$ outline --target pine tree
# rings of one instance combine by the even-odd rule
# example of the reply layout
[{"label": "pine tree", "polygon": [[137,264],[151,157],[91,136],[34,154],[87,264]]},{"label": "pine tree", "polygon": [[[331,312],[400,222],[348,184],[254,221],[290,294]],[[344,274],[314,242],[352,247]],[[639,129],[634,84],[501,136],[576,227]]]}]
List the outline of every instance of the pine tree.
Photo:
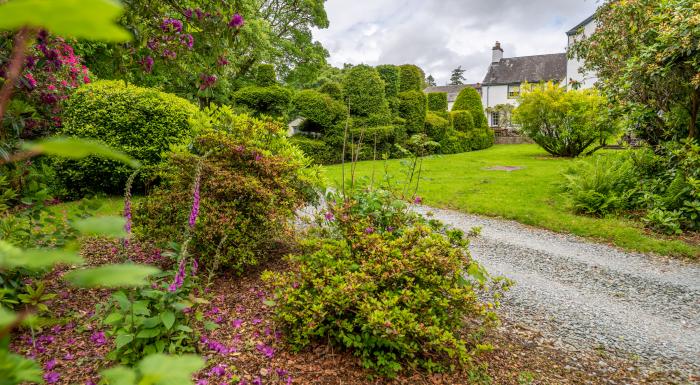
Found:
[{"label": "pine tree", "polygon": [[463,75],[466,70],[463,70],[460,65],[459,67],[453,70],[451,76],[450,81],[450,85],[460,85],[464,84],[465,78]]},{"label": "pine tree", "polygon": [[426,82],[428,86],[436,86],[436,82],[433,76],[431,74],[426,78]]}]

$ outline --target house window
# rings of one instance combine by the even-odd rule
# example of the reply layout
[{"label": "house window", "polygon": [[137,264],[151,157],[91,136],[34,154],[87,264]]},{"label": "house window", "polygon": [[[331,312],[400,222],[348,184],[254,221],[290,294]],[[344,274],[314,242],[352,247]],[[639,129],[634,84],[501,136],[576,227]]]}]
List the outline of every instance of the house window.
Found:
[{"label": "house window", "polygon": [[500,116],[499,112],[492,112],[491,115],[491,127],[499,127],[499,120]]},{"label": "house window", "polygon": [[513,99],[517,98],[520,94],[520,85],[508,85],[508,97],[509,99]]}]

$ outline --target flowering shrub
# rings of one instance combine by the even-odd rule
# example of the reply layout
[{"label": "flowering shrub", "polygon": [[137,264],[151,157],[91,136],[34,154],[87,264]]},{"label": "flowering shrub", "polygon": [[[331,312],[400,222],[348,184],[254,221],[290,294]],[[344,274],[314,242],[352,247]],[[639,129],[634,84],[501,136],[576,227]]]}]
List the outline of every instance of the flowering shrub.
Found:
[{"label": "flowering shrub", "polygon": [[[288,341],[299,350],[313,341],[328,341],[351,350],[360,357],[364,366],[390,378],[406,368],[424,368],[430,371],[440,371],[458,364],[469,364],[474,354],[489,347],[477,344],[480,331],[496,320],[492,309],[495,304],[480,299],[488,284],[485,271],[469,256],[461,231],[445,230],[441,225],[408,212],[404,203],[393,201],[386,193],[360,193],[347,201],[336,200],[318,219],[318,227],[311,230],[312,236],[304,242],[301,253],[288,257],[293,270],[283,273],[266,273],[265,278],[276,287],[276,316],[286,329]],[[493,288],[502,287],[497,279]],[[500,289],[492,293],[498,298]]]},{"label": "flowering shrub", "polygon": [[[143,182],[150,176],[148,167],[157,165],[161,160],[161,154],[172,145],[188,140],[192,135],[189,120],[198,113],[197,107],[178,97],[152,89],[138,87],[119,81],[100,81],[85,86],[76,91],[66,104],[64,115],[64,126],[59,133],[66,135],[94,138],[123,151],[141,162],[146,168],[138,174]],[[58,176],[71,196],[81,196],[88,193],[101,192],[116,194],[121,192],[131,172],[128,168],[111,161],[91,157],[78,161],[60,159],[55,162],[55,168]]]},{"label": "flowering shrub", "polygon": [[152,191],[146,199],[136,207],[134,219],[136,233],[163,242],[170,241],[181,232],[181,223],[187,223],[193,213],[191,181],[201,160],[201,180],[198,203],[198,219],[190,223],[193,236],[191,247],[205,266],[212,269],[233,268],[239,271],[247,266],[255,265],[284,230],[296,209],[315,197],[314,187],[318,183],[317,170],[309,167],[310,161],[300,150],[289,143],[282,126],[274,122],[266,122],[243,115],[234,115],[228,107],[208,111],[214,126],[201,129],[205,132],[195,140],[192,151],[173,152],[161,169],[163,184]]}]

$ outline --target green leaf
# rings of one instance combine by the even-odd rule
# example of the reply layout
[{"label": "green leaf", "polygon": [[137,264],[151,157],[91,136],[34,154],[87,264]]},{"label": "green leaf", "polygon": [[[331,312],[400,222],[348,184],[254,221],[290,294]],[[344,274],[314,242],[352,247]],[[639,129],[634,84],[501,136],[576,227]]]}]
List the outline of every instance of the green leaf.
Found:
[{"label": "green leaf", "polygon": [[0,29],[16,30],[25,26],[47,29],[53,33],[62,36],[92,40],[111,41],[115,42],[131,40],[131,35],[116,23],[122,12],[122,8],[117,2],[106,0],[11,0],[0,5]]},{"label": "green leaf", "polygon": [[166,329],[171,329],[175,321],[175,316],[174,312],[170,311],[166,311],[162,313],[161,314],[161,319]]},{"label": "green leaf", "polygon": [[105,324],[110,324],[108,325],[114,324],[122,320],[124,316],[120,313],[114,312],[110,314],[102,321]]},{"label": "green leaf", "polygon": [[135,301],[132,306],[132,310],[135,315],[141,315],[150,316],[150,311],[148,307],[148,301]]},{"label": "green leaf", "polygon": [[137,376],[134,370],[123,366],[118,366],[100,372],[102,380],[101,380],[100,384],[111,385],[135,385]]},{"label": "green leaf", "polygon": [[11,324],[17,319],[17,315],[13,312],[7,309],[6,309],[2,306],[0,306],[0,329],[2,329]]},{"label": "green leaf", "polygon": [[26,142],[23,146],[23,150],[74,159],[78,159],[93,155],[121,162],[135,168],[140,167],[140,163],[132,159],[127,155],[111,148],[103,144],[93,140],[65,137],[54,137],[35,142]]},{"label": "green leaf", "polygon": [[[23,357],[19,355],[11,353],[3,347],[0,351],[0,374],[4,375],[0,379],[2,384],[36,383],[43,383],[42,376],[42,371],[38,364],[34,361]],[[10,374],[10,378],[5,377]],[[7,372],[9,368],[10,373]]]},{"label": "green leaf", "polygon": [[200,357],[193,355],[170,356],[162,354],[153,354],[144,358],[137,366],[143,377],[140,384],[147,385],[187,385],[191,384],[191,378],[193,373],[204,367],[204,362]]},{"label": "green leaf", "polygon": [[143,339],[148,338],[152,338],[157,336],[160,335],[160,330],[159,328],[155,328],[153,329],[145,329],[140,331],[136,336],[136,338],[141,338]]},{"label": "green leaf", "polygon": [[263,301],[263,304],[269,307],[272,307],[276,305],[276,302],[272,300],[267,300]]},{"label": "green leaf", "polygon": [[204,324],[204,326],[207,331],[211,331],[219,328],[220,327],[219,325],[215,323],[210,321],[206,321]]},{"label": "green leaf", "polygon": [[476,279],[479,283],[483,283],[486,281],[486,277],[484,272],[482,268],[476,263],[471,263],[469,267],[468,266],[467,274],[472,277]]},{"label": "green leaf", "polygon": [[81,264],[84,260],[75,252],[58,249],[35,249],[23,250],[8,243],[0,240],[0,268],[16,268],[20,267],[32,270],[40,270],[60,263],[71,264]]},{"label": "green leaf", "polygon": [[144,286],[148,284],[147,277],[157,273],[161,270],[151,266],[132,264],[121,264],[119,265],[106,265],[95,268],[89,269],[71,271],[64,276],[68,281],[77,286],[90,288],[95,287],[115,288],[116,287],[133,287]]},{"label": "green leaf", "polygon": [[119,349],[133,341],[134,338],[132,334],[121,334],[116,337],[115,341],[116,345],[116,348]]},{"label": "green leaf", "polygon": [[176,325],[176,330],[181,331],[188,333],[194,332],[193,331],[193,329],[185,325],[178,325],[177,327]]},{"label": "green leaf", "polygon": [[103,216],[101,217],[92,217],[80,220],[74,223],[73,225],[81,234],[93,236],[105,236],[113,238],[122,238],[127,235],[125,229],[126,220],[124,217],[116,216]]}]

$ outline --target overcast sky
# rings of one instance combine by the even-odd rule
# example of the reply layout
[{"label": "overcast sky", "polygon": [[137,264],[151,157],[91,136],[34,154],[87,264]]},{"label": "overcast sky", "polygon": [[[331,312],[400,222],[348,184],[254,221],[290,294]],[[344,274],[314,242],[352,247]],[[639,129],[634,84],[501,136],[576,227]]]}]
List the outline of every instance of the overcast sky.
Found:
[{"label": "overcast sky", "polygon": [[596,0],[327,0],[326,8],[330,22],[329,29],[315,31],[314,35],[330,52],[330,64],[340,67],[345,63],[378,65],[383,64],[418,64],[428,74],[436,78],[438,86],[448,83],[451,70],[461,65],[468,83],[482,82],[491,59],[491,50],[496,40],[501,42],[506,57],[564,52],[566,45],[566,32],[593,13],[596,7]]}]

